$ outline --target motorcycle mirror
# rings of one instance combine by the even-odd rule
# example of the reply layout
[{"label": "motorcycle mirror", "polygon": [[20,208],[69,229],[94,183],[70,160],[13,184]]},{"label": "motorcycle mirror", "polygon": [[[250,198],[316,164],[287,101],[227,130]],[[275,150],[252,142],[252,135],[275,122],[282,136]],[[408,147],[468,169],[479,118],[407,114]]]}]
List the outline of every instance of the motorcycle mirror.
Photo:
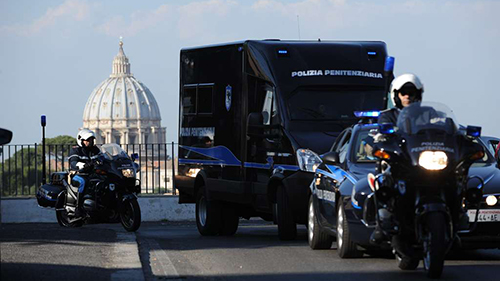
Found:
[{"label": "motorcycle mirror", "polygon": [[139,157],[138,153],[135,153],[131,154],[132,161],[133,159],[134,161],[138,159],[139,159]]},{"label": "motorcycle mirror", "polygon": [[481,136],[481,130],[482,128],[478,126],[467,126],[467,136],[474,138],[477,138]]},{"label": "motorcycle mirror", "polygon": [[4,129],[0,129],[0,145],[3,145],[9,143],[12,139],[13,133],[9,130]]},{"label": "motorcycle mirror", "polygon": [[379,133],[388,135],[390,134],[394,134],[395,131],[394,126],[392,123],[381,123],[383,124],[379,124]]}]

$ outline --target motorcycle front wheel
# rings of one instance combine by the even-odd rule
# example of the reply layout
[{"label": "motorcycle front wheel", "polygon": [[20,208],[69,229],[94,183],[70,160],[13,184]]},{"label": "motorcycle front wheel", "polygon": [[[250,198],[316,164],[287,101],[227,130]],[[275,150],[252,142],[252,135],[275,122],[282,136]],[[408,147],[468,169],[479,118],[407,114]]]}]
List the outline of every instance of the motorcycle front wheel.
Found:
[{"label": "motorcycle front wheel", "polygon": [[122,203],[123,204],[122,209],[120,213],[120,221],[125,230],[129,232],[134,232],[140,227],[141,221],[141,213],[140,208],[138,203],[135,199],[133,200],[127,200]]},{"label": "motorcycle front wheel", "polygon": [[427,214],[424,220],[426,233],[426,237],[424,239],[424,256],[423,260],[425,269],[429,278],[440,278],[443,270],[447,244],[446,238],[447,228],[446,229],[447,224],[445,216],[443,213],[436,212]]}]

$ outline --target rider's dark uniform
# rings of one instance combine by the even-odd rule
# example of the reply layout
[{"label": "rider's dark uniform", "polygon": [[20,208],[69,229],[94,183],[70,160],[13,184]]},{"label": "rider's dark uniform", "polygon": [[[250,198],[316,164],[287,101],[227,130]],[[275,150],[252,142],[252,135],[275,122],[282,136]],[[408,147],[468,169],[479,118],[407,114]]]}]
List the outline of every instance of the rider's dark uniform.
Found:
[{"label": "rider's dark uniform", "polygon": [[395,107],[382,111],[380,114],[378,118],[378,122],[379,124],[386,123],[391,123],[394,125],[398,124],[397,123],[397,121],[400,111],[401,110]]},{"label": "rider's dark uniform", "polygon": [[[80,170],[76,163],[80,162],[90,164],[93,159],[96,158],[100,151],[96,146],[84,147],[74,146],[70,151],[70,155],[68,159],[70,163],[70,170],[78,172]],[[71,184],[76,187],[78,185],[78,208],[81,208],[83,205],[83,197],[85,189],[85,185],[87,181],[87,176],[82,173],[78,173],[74,176],[73,176]]]}]

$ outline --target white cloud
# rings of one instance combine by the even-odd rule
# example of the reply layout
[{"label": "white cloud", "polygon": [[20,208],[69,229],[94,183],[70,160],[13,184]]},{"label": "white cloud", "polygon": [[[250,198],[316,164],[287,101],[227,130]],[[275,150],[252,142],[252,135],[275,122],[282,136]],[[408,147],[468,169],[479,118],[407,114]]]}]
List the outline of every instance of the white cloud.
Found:
[{"label": "white cloud", "polygon": [[76,0],[68,0],[58,6],[53,8],[48,8],[44,15],[28,24],[18,24],[2,26],[0,28],[0,33],[13,33],[19,35],[28,36],[40,33],[43,30],[51,26],[55,25],[58,20],[62,18],[68,18],[75,21],[82,21],[86,19],[90,12],[90,7],[86,1]]},{"label": "white cloud", "polygon": [[224,33],[224,28],[215,29],[214,27],[220,24],[228,24],[233,25],[238,23],[229,21],[227,20],[242,13],[237,9],[239,5],[236,1],[228,0],[212,0],[208,1],[193,2],[182,6],[177,7],[178,17],[177,27],[180,39],[187,39],[202,36],[207,36],[211,37],[212,34],[219,32]]},{"label": "white cloud", "polygon": [[136,35],[142,31],[156,26],[160,23],[169,21],[174,15],[174,10],[172,6],[164,4],[158,7],[157,9],[149,11],[142,11],[140,10],[133,13],[128,21],[121,15],[111,17],[110,19],[97,27],[98,31],[111,36],[115,37],[123,35],[124,36],[131,37]]}]

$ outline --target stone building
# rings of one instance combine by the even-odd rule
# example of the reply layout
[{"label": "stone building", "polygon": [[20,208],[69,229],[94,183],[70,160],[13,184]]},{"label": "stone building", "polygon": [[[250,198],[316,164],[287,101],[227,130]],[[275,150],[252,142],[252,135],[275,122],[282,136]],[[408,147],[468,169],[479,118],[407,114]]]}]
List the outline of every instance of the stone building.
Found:
[{"label": "stone building", "polygon": [[130,70],[131,66],[127,57],[124,52],[122,39],[119,43],[119,51],[112,63],[112,72],[110,76],[96,87],[92,92],[85,106],[83,117],[83,127],[91,130],[96,133],[96,143],[140,144],[161,143],[166,143],[166,128],[161,126],[161,119],[159,107],[151,91],[142,83],[134,77]]}]

